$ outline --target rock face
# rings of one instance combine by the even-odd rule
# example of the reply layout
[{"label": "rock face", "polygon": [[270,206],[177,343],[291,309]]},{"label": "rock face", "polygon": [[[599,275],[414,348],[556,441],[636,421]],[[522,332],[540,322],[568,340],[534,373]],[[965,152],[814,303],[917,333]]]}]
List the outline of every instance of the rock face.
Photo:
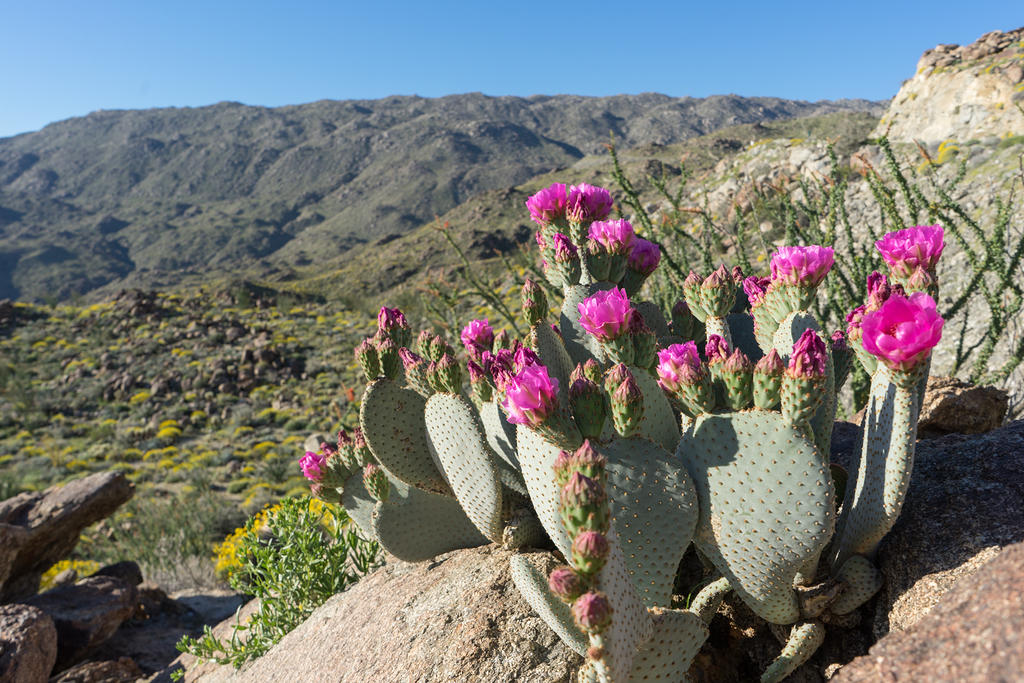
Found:
[{"label": "rock face", "polygon": [[1004,550],[993,560],[971,577],[960,582],[919,622],[907,632],[890,634],[873,646],[868,655],[858,658],[842,669],[834,680],[838,683],[889,681],[956,681],[960,683],[989,683],[995,681],[1019,681],[1024,671],[1024,544],[1018,543]]},{"label": "rock face", "polygon": [[1018,421],[983,435],[953,435],[918,442],[910,488],[899,520],[880,548],[879,561],[885,580],[875,618],[875,635],[880,636],[891,630],[904,630],[916,623],[954,583],[972,574],[996,555],[1000,549],[1024,540],[1024,422]]},{"label": "rock face", "polygon": [[[81,531],[91,524],[107,517],[133,495],[133,486],[120,472],[101,472],[40,492],[23,493],[0,503],[0,549],[17,545],[17,551],[4,562],[5,550],[0,550],[0,602],[8,602],[37,592],[41,574],[56,562],[68,556],[77,544]],[[6,564],[7,574],[5,581],[3,568]]]},{"label": "rock face", "polygon": [[358,583],[353,588],[330,599],[268,653],[237,672],[222,666],[198,676],[186,670],[186,681],[218,681],[323,680],[325,671],[338,683],[421,681],[463,683],[541,683],[568,682],[583,660],[565,646],[521,598],[509,575],[509,552],[491,546],[449,553],[424,564],[412,565],[394,561]]},{"label": "rock face", "polygon": [[57,656],[57,633],[52,619],[38,608],[20,604],[0,605],[0,681],[15,681],[19,683],[38,683],[47,681]]},{"label": "rock face", "polygon": [[928,379],[927,388],[921,408],[918,429],[919,439],[950,433],[973,434],[987,432],[999,427],[1005,419],[1009,403],[1008,392],[989,386],[974,386],[954,378],[933,376]]},{"label": "rock face", "polygon": [[1024,92],[1018,87],[1024,80],[1024,27],[1008,32],[992,31],[969,46],[942,45],[926,52],[920,60],[914,77],[904,83],[874,134],[879,136],[888,129],[891,140],[908,142],[921,141],[927,144],[939,143],[950,138],[963,143],[968,140],[1001,135],[1008,130],[1024,131],[1024,114],[1013,105],[1024,98]]},{"label": "rock face", "polygon": [[92,650],[109,639],[123,622],[131,617],[136,611],[138,593],[135,586],[119,578],[107,576],[87,577],[76,584],[61,586],[25,600],[26,604],[39,608],[53,619],[58,637],[57,669],[63,669],[80,660]]}]

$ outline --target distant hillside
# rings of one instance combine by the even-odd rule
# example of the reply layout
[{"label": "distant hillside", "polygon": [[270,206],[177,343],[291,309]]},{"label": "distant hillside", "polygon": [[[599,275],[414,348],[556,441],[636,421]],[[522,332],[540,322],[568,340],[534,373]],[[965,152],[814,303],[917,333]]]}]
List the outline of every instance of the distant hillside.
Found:
[{"label": "distant hillside", "polygon": [[355,246],[405,234],[482,192],[507,188],[600,151],[612,132],[622,148],[679,142],[727,126],[847,111],[881,114],[881,104],[859,100],[811,103],[777,99],[722,96],[699,99],[648,94],[593,98],[575,96],[495,97],[469,94],[433,99],[397,97],[368,101],[328,101],[270,109],[227,102],[203,108],[103,111],[49,125],[43,130],[0,140],[0,298],[61,298],[121,283],[170,285],[183,278],[250,271],[267,276],[337,258]]}]

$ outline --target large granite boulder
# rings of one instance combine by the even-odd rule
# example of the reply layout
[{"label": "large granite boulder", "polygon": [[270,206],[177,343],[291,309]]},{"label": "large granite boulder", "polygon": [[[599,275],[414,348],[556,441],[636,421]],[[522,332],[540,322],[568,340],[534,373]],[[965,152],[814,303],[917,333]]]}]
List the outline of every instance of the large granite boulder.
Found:
[{"label": "large granite boulder", "polygon": [[40,609],[22,604],[0,605],[0,681],[9,681],[21,683],[45,683],[48,679],[57,657],[57,633],[52,619]]},{"label": "large granite boulder", "polygon": [[975,386],[955,378],[930,376],[928,380],[919,418],[918,433],[919,438],[927,438],[951,433],[970,434],[983,433],[1002,426],[1010,403],[1007,391],[991,386]]},{"label": "large granite boulder", "polygon": [[871,648],[869,654],[856,659],[841,669],[833,680],[837,683],[873,683],[877,681],[955,681],[959,683],[989,683],[997,681],[1019,681],[1024,679],[1024,544],[1019,543],[1001,551],[995,558],[971,576],[960,581],[921,619],[908,631],[890,633]]},{"label": "large granite boulder", "polygon": [[[77,544],[81,531],[88,526],[107,517],[133,495],[133,486],[121,472],[101,472],[40,492],[27,492],[0,502],[0,549],[0,589],[0,602],[9,602],[36,593],[42,573],[59,560],[68,557]],[[14,553],[10,552],[10,547],[16,547]]]}]

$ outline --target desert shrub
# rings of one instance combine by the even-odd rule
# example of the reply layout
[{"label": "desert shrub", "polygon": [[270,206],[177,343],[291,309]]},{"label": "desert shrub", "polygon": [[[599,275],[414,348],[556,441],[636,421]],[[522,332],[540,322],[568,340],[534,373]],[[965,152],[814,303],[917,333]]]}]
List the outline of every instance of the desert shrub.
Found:
[{"label": "desert shrub", "polygon": [[286,499],[252,517],[243,528],[232,533],[217,549],[217,570],[229,578],[232,587],[260,599],[259,609],[247,624],[236,624],[230,639],[220,639],[208,628],[199,638],[185,637],[178,643],[178,649],[200,658],[238,667],[247,660],[261,655],[304,620],[315,609],[334,594],[342,592],[381,563],[379,544],[362,539],[343,509],[304,496]]}]

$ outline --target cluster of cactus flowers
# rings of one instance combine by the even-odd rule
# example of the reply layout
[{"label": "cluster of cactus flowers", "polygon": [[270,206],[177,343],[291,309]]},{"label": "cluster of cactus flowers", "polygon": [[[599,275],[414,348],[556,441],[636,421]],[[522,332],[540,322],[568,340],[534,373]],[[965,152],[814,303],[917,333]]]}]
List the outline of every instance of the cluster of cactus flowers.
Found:
[{"label": "cluster of cactus flowers", "polygon": [[[551,324],[544,288],[527,280],[521,298],[530,333],[520,340],[475,319],[461,331],[462,356],[442,337],[425,330],[415,339],[401,311],[382,308],[376,333],[355,350],[368,382],[361,404],[360,428],[299,461],[317,496],[344,506],[361,531],[399,559],[422,562],[446,551],[494,542],[512,550],[511,575],[524,598],[568,645],[586,658],[580,681],[683,680],[725,595],[731,591],[781,636],[783,651],[763,674],[762,681],[781,681],[810,657],[823,641],[826,623],[846,624],[882,582],[874,563],[878,545],[899,515],[912,467],[920,394],[943,323],[935,308],[935,266],[944,245],[940,226],[922,226],[889,234],[876,244],[890,272],[870,276],[868,301],[848,315],[847,328],[827,336],[809,309],[834,260],[828,246],[781,247],[771,260],[770,278],[745,277],[738,267],[687,277],[668,320],[655,305],[634,299],[659,262],[658,246],[639,237],[626,220],[610,220],[612,196],[600,187],[553,185],[528,199],[547,280],[564,293],[558,323]],[[872,378],[858,469],[847,476],[828,461],[837,395],[855,357]],[[685,609],[672,594],[680,562],[692,544],[711,578]],[[545,573],[526,548],[553,548],[566,564]]]}]

